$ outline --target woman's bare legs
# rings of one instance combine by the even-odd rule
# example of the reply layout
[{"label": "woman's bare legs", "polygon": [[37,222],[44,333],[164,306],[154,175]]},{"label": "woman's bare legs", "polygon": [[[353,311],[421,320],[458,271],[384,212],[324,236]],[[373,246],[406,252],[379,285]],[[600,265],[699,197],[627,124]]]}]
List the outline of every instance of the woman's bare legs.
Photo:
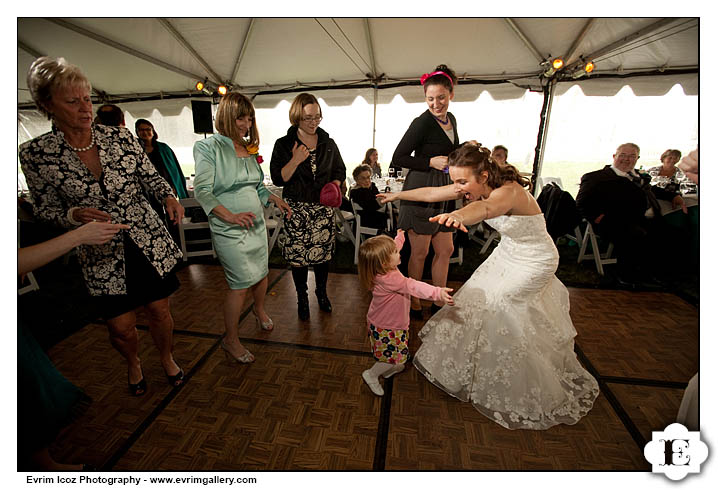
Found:
[{"label": "woman's bare legs", "polygon": [[251,288],[254,302],[254,310],[262,323],[267,323],[270,319],[265,310],[265,298],[268,286],[268,277],[266,276]]},{"label": "woman's bare legs", "polygon": [[225,334],[223,341],[225,349],[237,359],[247,353],[247,349],[243,346],[238,337],[238,325],[247,291],[247,289],[230,289],[227,293],[224,305],[224,312]]},{"label": "woman's bare legs", "polygon": [[136,328],[136,314],[132,311],[107,320],[109,337],[112,346],[127,360],[128,366],[128,382],[131,384],[139,383],[143,377],[140,360],[138,356],[138,336]]},{"label": "woman's bare legs", "polygon": [[[454,249],[453,242],[453,233],[449,232],[438,232],[430,239],[434,250],[434,256],[431,267],[432,277],[432,284],[435,286],[446,287],[449,264],[450,259]],[[435,302],[439,306],[443,306],[443,304]]]},{"label": "woman's bare legs", "polygon": [[173,338],[174,322],[170,311],[169,302],[168,297],[144,305],[149,318],[149,330],[155,345],[159,349],[161,363],[165,372],[169,376],[174,376],[180,372],[180,368],[173,359]]},{"label": "woman's bare legs", "polygon": [[[430,235],[423,235],[415,233],[411,228],[408,232],[408,236],[411,247],[411,253],[408,265],[408,276],[419,281],[422,279],[425,260],[428,254],[432,236]],[[421,309],[421,304],[419,298],[411,297],[411,309]]]}]

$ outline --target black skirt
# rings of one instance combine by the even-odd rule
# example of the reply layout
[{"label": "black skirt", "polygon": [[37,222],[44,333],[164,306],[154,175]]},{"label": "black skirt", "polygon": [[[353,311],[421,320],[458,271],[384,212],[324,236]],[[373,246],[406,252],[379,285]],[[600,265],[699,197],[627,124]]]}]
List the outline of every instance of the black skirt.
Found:
[{"label": "black skirt", "polygon": [[180,284],[173,271],[162,278],[157,271],[135,243],[124,233],[125,278],[127,293],[119,295],[107,295],[93,296],[97,310],[103,319],[111,319],[134,310],[139,307],[153,302],[168,297],[178,289]]}]

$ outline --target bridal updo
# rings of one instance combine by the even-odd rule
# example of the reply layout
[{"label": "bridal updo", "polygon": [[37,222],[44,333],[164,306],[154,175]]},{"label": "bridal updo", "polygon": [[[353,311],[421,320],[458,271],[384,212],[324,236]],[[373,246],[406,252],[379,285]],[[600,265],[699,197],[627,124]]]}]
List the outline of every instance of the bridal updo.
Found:
[{"label": "bridal updo", "polygon": [[500,187],[506,183],[515,181],[524,187],[530,186],[530,181],[521,175],[515,166],[508,164],[501,164],[495,161],[491,157],[491,151],[487,148],[465,142],[462,146],[455,150],[449,155],[448,161],[449,166],[460,167],[470,167],[474,175],[478,178],[482,172],[486,171],[488,175],[487,185],[494,189]]}]

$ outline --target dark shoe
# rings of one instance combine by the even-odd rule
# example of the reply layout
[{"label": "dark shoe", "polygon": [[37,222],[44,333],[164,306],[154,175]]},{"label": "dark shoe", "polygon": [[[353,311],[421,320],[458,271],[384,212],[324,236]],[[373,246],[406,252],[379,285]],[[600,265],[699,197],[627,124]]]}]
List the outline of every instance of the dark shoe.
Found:
[{"label": "dark shoe", "polygon": [[415,309],[411,308],[410,311],[410,318],[417,320],[423,320],[423,310],[421,309]]},{"label": "dark shoe", "polygon": [[171,376],[166,374],[170,386],[176,387],[181,386],[184,382],[184,375],[185,375],[184,371],[180,368],[180,371],[176,374]]},{"label": "dark shoe", "polygon": [[316,292],[318,303],[320,310],[328,313],[332,313],[332,306],[329,299],[326,294],[326,292]]},{"label": "dark shoe", "polygon": [[298,298],[298,315],[300,320],[305,321],[309,320],[310,316],[310,313],[308,297],[306,295]]},{"label": "dark shoe", "polygon": [[129,383],[129,372],[128,375],[128,385],[129,391],[132,396],[141,396],[145,394],[147,390],[147,384],[142,371],[142,378],[139,382],[135,384]]}]

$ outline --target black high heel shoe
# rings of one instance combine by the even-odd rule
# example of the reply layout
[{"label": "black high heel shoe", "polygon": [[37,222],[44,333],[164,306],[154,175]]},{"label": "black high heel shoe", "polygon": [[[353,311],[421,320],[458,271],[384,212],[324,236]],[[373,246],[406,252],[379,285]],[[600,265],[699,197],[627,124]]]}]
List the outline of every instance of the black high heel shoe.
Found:
[{"label": "black high heel shoe", "polygon": [[177,374],[173,375],[169,375],[165,373],[168,380],[168,383],[173,387],[178,387],[184,384],[184,377],[185,373],[181,367],[180,370]]},{"label": "black high heel shoe", "polygon": [[129,382],[129,372],[128,375],[128,388],[131,395],[136,397],[141,396],[145,394],[147,390],[147,384],[142,370],[142,378],[139,382],[134,384]]}]

